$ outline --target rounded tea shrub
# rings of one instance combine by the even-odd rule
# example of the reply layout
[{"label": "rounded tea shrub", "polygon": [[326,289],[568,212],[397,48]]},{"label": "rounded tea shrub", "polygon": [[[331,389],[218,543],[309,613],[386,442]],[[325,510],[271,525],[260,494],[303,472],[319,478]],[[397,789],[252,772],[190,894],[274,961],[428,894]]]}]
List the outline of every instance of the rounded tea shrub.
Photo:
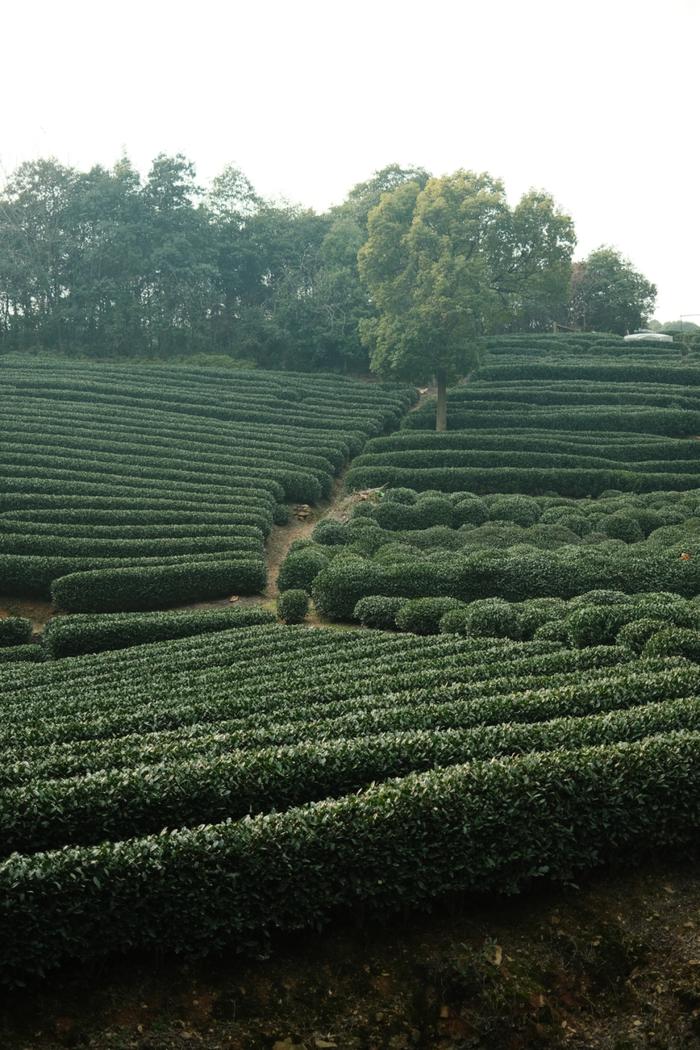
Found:
[{"label": "rounded tea shrub", "polygon": [[396,614],[396,626],[401,630],[419,634],[433,634],[438,633],[441,620],[446,612],[460,608],[464,605],[458,599],[447,597],[426,597],[407,600]]},{"label": "rounded tea shrub", "polygon": [[559,598],[538,598],[528,600],[522,603],[519,608],[519,621],[521,637],[526,640],[530,640],[539,627],[562,618],[565,614],[566,604],[564,600]]},{"label": "rounded tea shrub", "polygon": [[343,545],[347,543],[349,539],[349,532],[347,524],[330,518],[327,518],[320,521],[315,527],[312,533],[312,540],[317,543],[328,546]]},{"label": "rounded tea shrub", "polygon": [[566,624],[560,620],[556,620],[544,624],[535,630],[533,636],[533,640],[561,642],[563,645],[570,646],[568,631]]},{"label": "rounded tea shrub", "polygon": [[512,603],[499,598],[489,598],[475,601],[469,604],[467,609],[466,632],[469,636],[480,637],[499,637],[517,639],[521,637],[521,631],[518,610]]},{"label": "rounded tea shrub", "polygon": [[614,642],[621,625],[629,620],[631,613],[628,607],[615,604],[613,605],[592,605],[576,608],[568,615],[565,621],[571,643],[578,648],[609,644]]},{"label": "rounded tea shrub", "polygon": [[441,618],[439,622],[439,633],[465,635],[468,633],[468,606],[465,605],[460,608],[455,608],[447,611]]},{"label": "rounded tea shrub", "polygon": [[673,627],[666,627],[650,637],[642,650],[644,656],[682,656],[695,662],[700,662],[700,631]]},{"label": "rounded tea shrub", "polygon": [[385,491],[382,497],[383,501],[395,502],[403,504],[414,504],[418,497],[417,491],[404,487],[391,488]]},{"label": "rounded tea shrub", "polygon": [[629,648],[638,653],[642,651],[646,643],[651,637],[664,629],[667,625],[664,621],[649,617],[631,621],[621,627],[617,635],[616,642]]},{"label": "rounded tea shrub", "polygon": [[644,533],[637,519],[631,514],[623,512],[617,512],[610,515],[605,515],[600,523],[600,528],[609,538],[622,540],[627,543],[636,543],[644,539]]},{"label": "rounded tea shrub", "polygon": [[537,500],[532,497],[524,495],[506,495],[499,496],[490,503],[489,508],[491,520],[509,521],[524,527],[529,527],[539,521],[541,514],[541,509]]},{"label": "rounded tea shrub", "polygon": [[630,602],[630,596],[623,591],[599,589],[597,590],[591,590],[571,598],[568,604],[568,608],[570,612],[581,607],[594,605],[596,606],[620,604],[626,604]]},{"label": "rounded tea shrub", "polygon": [[481,498],[475,495],[469,495],[461,498],[453,504],[452,518],[452,522],[455,528],[468,524],[476,526],[484,524],[490,517],[488,508]]},{"label": "rounded tea shrub", "polygon": [[308,612],[309,606],[309,597],[306,591],[299,589],[289,589],[280,594],[277,600],[277,610],[278,616],[285,624],[296,624],[302,622],[305,618]]},{"label": "rounded tea shrub", "polygon": [[328,565],[329,555],[315,547],[306,547],[294,550],[290,550],[281,567],[278,579],[278,586],[280,591],[295,589],[310,590],[313,580]]},{"label": "rounded tea shrub", "polygon": [[353,618],[358,621],[364,626],[377,629],[391,630],[396,628],[396,615],[408,599],[379,595],[371,595],[359,600],[354,609]]},{"label": "rounded tea shrub", "polygon": [[12,647],[30,643],[33,630],[32,622],[28,619],[20,617],[11,616],[6,618],[0,619],[0,647]]}]

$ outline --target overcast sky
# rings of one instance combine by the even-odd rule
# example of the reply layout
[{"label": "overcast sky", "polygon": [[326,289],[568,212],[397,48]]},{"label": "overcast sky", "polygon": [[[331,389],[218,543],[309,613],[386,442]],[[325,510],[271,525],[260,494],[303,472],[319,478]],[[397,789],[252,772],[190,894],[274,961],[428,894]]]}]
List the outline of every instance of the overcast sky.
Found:
[{"label": "overcast sky", "polygon": [[124,0],[111,4],[94,0],[27,0],[2,6],[0,177],[25,159],[49,155],[79,167],[113,163],[124,149],[144,173],[157,152],[182,152],[192,159],[205,183],[231,161],[241,167],[262,194],[280,196],[320,209],[343,199],[349,188],[389,162],[420,164],[438,175],[463,167],[502,176],[511,199],[533,186],[547,189],[576,222],[579,257],[603,243],[614,245],[659,286],[657,316],[664,321],[700,311],[700,252],[699,107],[700,0],[351,0],[269,0],[258,4],[227,0]]}]

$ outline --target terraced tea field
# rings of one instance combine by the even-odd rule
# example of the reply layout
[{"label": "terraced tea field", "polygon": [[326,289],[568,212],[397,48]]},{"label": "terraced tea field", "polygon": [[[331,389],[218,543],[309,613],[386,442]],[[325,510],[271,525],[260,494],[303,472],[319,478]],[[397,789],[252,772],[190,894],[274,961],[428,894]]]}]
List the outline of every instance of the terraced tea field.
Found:
[{"label": "terraced tea field", "polygon": [[0,731],[1,773],[0,962],[4,979],[43,971],[68,959],[152,945],[180,950],[216,946],[237,937],[249,945],[270,932],[318,924],[357,900],[387,908],[415,904],[454,889],[503,889],[540,875],[576,871],[622,847],[631,852],[655,842],[685,841],[700,824],[700,667],[679,658],[640,658],[620,645],[571,650],[552,643],[333,631],[263,625],[23,668],[0,669],[4,716]]},{"label": "terraced tea field", "polygon": [[[63,611],[37,640],[28,621],[0,619],[0,848],[0,979],[15,983],[72,961],[137,950],[261,950],[276,933],[321,927],[359,904],[368,915],[418,906],[447,894],[514,891],[540,880],[566,880],[607,860],[694,841],[700,825],[700,368],[693,357],[608,337],[498,338],[475,375],[449,392],[448,432],[433,433],[435,404],[427,399],[411,412],[415,391],[330,377],[202,369],[3,362],[5,437],[0,510],[0,565],[5,592],[51,596]],[[265,538],[294,501],[324,501],[345,465],[348,490],[306,538],[293,543],[279,574],[279,589],[314,597],[316,626],[279,624],[271,610],[250,606],[183,613],[164,607],[210,596],[259,592],[265,581]]]},{"label": "terraced tea field", "polygon": [[6,594],[51,599],[62,609],[89,611],[160,607],[203,598],[259,592],[266,584],[264,541],[273,523],[287,521],[287,501],[315,502],[330,493],[333,478],[368,438],[396,425],[414,395],[411,390],[387,389],[336,377],[132,365],[109,366],[4,358],[1,365],[3,450],[0,480],[0,585]]}]

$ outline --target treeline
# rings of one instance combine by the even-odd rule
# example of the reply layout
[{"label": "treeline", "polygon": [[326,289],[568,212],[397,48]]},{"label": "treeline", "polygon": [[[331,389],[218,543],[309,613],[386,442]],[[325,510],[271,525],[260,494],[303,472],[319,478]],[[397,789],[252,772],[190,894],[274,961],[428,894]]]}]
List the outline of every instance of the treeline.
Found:
[{"label": "treeline", "polygon": [[[386,167],[352,189],[343,203],[322,214],[289,203],[262,199],[241,171],[230,166],[205,189],[198,186],[193,165],[184,156],[157,156],[144,180],[124,157],[111,169],[97,166],[84,173],[47,158],[21,164],[0,192],[0,351],[49,351],[104,358],[137,357],[175,358],[199,353],[231,354],[267,367],[366,371],[368,359],[358,333],[359,323],[373,313],[369,295],[359,279],[356,254],[367,238],[367,216],[383,194],[410,180],[425,184],[430,174],[419,168]],[[572,287],[573,222],[557,211],[549,195],[531,190],[514,211],[515,220],[502,239],[514,261],[537,248],[538,264],[531,281],[506,303],[503,330],[545,330],[554,319],[565,323],[572,318],[572,290],[579,310],[583,285],[579,268]],[[552,221],[560,223],[555,257],[547,264]],[[606,328],[614,331],[614,319],[606,318]]]}]

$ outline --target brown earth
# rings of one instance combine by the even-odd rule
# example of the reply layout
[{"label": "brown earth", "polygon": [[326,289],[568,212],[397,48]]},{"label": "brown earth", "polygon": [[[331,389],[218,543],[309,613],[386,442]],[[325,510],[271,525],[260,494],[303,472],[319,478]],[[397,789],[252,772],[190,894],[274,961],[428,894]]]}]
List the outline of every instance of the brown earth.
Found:
[{"label": "brown earth", "polygon": [[333,1050],[525,1050],[530,1047],[581,1050],[693,1050],[700,1047],[700,878],[697,872],[700,850],[693,855],[651,859],[629,871],[597,872],[576,886],[543,888],[515,897],[453,900],[436,906],[432,914],[410,912],[389,920],[357,915],[324,932],[304,934],[274,944],[270,957],[247,960],[231,954],[197,962],[141,957],[67,969],[35,986],[6,994],[0,1004],[0,1046],[5,1050],[58,1050],[65,1047],[147,1050]]}]

